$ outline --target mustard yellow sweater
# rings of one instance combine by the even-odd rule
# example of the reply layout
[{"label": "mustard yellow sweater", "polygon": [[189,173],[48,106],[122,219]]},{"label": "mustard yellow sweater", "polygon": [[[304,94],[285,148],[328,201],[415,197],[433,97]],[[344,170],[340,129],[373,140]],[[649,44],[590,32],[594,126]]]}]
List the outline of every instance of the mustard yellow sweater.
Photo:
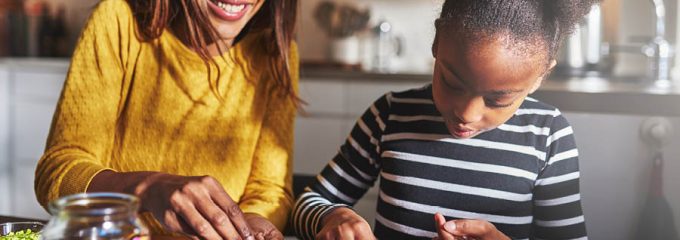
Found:
[{"label": "mustard yellow sweater", "polygon": [[[41,205],[66,195],[84,192],[94,175],[106,169],[122,172],[137,171],[156,171],[181,175],[209,175],[215,177],[245,212],[257,213],[269,219],[280,229],[284,227],[292,202],[291,188],[293,130],[296,105],[278,92],[263,50],[262,34],[250,34],[226,53],[226,59],[216,56],[221,71],[219,89],[223,97],[221,102],[211,90],[206,66],[199,56],[168,31],[154,41],[142,42],[135,36],[136,24],[129,6],[124,0],[103,0],[94,10],[78,42],[53,120],[45,151],[36,169],[35,191]],[[298,77],[298,61],[296,44],[291,46],[291,68],[296,88]],[[211,77],[217,79],[217,69],[213,67]]]}]

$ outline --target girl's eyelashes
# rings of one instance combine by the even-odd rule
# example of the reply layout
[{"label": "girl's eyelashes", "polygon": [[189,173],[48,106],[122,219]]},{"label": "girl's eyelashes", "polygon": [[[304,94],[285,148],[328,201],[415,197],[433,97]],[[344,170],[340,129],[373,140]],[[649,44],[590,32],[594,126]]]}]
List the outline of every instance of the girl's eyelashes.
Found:
[{"label": "girl's eyelashes", "polygon": [[505,101],[499,99],[485,98],[484,99],[485,105],[490,108],[504,108],[512,106],[514,102],[514,99],[513,99],[508,102],[507,100]]},{"label": "girl's eyelashes", "polygon": [[506,104],[500,104],[492,102],[489,102],[485,101],[487,107],[492,108],[504,108],[512,106],[513,102]]}]

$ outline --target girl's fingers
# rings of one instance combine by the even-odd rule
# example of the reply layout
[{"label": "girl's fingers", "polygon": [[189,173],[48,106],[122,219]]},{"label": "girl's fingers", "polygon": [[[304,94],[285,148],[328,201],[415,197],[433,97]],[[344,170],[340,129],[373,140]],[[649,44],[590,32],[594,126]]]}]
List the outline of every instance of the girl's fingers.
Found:
[{"label": "girl's fingers", "polygon": [[488,236],[493,235],[494,232],[498,230],[490,223],[486,221],[480,220],[474,220],[468,219],[466,220],[457,220],[446,222],[444,225],[444,229],[448,232],[453,234],[457,236],[465,236],[479,238],[483,238],[484,236]]},{"label": "girl's fingers", "polygon": [[443,215],[439,213],[436,213],[434,217],[436,226],[435,227],[437,230],[438,236],[435,238],[438,240],[455,240],[455,239],[454,235],[449,232],[445,230],[444,226],[446,223],[446,221]]},{"label": "girl's fingers", "polygon": [[438,228],[442,226],[446,221],[443,215],[439,213],[436,213],[435,216],[435,221],[437,226],[436,227]]}]

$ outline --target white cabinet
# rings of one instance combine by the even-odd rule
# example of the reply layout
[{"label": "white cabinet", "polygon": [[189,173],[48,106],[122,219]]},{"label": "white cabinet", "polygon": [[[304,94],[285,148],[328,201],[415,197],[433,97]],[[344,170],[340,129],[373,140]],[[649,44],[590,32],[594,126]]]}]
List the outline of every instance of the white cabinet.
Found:
[{"label": "white cabinet", "polygon": [[407,81],[385,81],[365,79],[323,79],[303,78],[300,83],[300,97],[308,103],[297,116],[295,131],[295,173],[317,174],[336,153],[339,147],[345,140],[358,117],[376,100],[384,94],[390,91],[400,91],[423,86],[427,83],[421,80]]},{"label": "white cabinet", "polygon": [[[9,72],[7,68],[1,65],[0,70],[0,189],[9,189],[10,176],[8,175],[9,163],[10,165],[9,156],[9,117],[10,93]],[[5,213],[9,212],[10,208],[9,194],[2,194],[0,197],[0,213]]]},{"label": "white cabinet", "polygon": [[34,191],[34,173],[37,162],[44,150],[45,143],[49,130],[54,110],[65,79],[69,62],[56,60],[29,60],[10,59],[0,62],[0,188],[11,194],[0,194],[0,214],[46,219],[49,214],[38,204]]}]

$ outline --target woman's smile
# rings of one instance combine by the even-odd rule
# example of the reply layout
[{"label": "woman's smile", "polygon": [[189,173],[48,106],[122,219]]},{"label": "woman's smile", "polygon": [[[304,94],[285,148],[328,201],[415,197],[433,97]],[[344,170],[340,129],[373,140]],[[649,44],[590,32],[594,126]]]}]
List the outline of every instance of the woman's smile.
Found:
[{"label": "woman's smile", "polygon": [[252,8],[253,4],[247,2],[235,0],[209,0],[208,4],[211,10],[216,16],[225,21],[237,21],[244,17],[248,11]]}]

